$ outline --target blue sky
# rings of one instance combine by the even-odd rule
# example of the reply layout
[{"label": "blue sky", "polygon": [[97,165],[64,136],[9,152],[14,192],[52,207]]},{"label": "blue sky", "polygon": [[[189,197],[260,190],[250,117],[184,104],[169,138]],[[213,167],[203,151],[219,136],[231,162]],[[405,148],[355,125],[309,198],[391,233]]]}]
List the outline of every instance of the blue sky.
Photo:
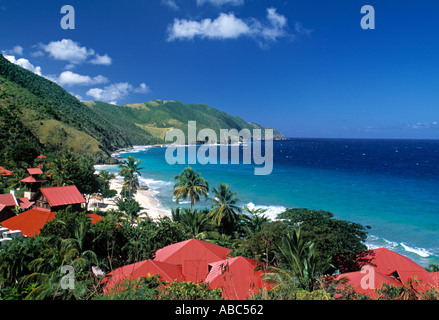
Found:
[{"label": "blue sky", "polygon": [[[39,1],[33,0],[0,0],[0,51],[12,61],[54,81],[83,100],[99,100],[121,104],[142,102],[154,99],[179,100],[185,103],[204,103],[247,120],[276,128],[289,137],[372,138],[439,138],[439,3],[431,0],[370,1],[276,0],[131,0],[126,2],[106,0]],[[376,17],[376,30],[363,30],[359,24],[363,16],[360,11],[363,5],[373,5]],[[61,6],[69,4],[75,8],[75,30],[61,29]]]}]

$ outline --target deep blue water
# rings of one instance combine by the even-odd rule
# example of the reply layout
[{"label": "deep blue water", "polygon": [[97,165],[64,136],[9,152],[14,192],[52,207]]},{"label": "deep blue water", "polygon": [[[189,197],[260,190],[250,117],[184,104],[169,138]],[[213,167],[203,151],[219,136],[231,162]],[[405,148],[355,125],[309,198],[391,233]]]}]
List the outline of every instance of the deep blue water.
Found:
[{"label": "deep blue water", "polygon": [[[367,243],[371,247],[386,247],[409,257],[426,267],[430,263],[439,264],[439,140],[361,140],[339,139],[294,139],[274,142],[274,168],[272,174],[267,176],[254,176],[254,165],[237,164],[217,165],[192,165],[214,187],[222,182],[228,183],[237,194],[243,205],[267,208],[267,214],[273,218],[287,208],[297,207],[326,210],[334,213],[336,218],[371,226]],[[173,177],[181,172],[187,165],[169,165],[165,159],[165,148],[138,148],[127,152],[119,153],[120,158],[132,155],[142,160],[143,173],[142,180],[155,190],[158,198],[164,206],[170,208],[176,206],[172,198]]]}]

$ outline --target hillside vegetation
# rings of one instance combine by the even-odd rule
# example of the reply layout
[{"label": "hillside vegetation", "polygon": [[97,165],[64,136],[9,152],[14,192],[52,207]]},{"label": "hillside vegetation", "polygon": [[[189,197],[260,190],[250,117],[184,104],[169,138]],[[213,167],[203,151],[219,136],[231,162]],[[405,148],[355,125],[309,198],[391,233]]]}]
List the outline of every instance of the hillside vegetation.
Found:
[{"label": "hillside vegetation", "polygon": [[[93,101],[84,103],[92,109],[106,116],[133,124],[147,132],[149,134],[163,142],[167,131],[175,128],[180,129],[187,134],[189,121],[197,121],[197,131],[207,128],[212,129],[219,135],[220,129],[237,129],[238,131],[244,129],[265,129],[260,125],[248,122],[237,116],[232,116],[226,113],[204,104],[185,104],[179,101],[174,101],[153,100],[144,103],[140,103],[118,106],[113,105],[102,102],[97,102]],[[285,138],[280,132],[274,130],[275,138]]]}]

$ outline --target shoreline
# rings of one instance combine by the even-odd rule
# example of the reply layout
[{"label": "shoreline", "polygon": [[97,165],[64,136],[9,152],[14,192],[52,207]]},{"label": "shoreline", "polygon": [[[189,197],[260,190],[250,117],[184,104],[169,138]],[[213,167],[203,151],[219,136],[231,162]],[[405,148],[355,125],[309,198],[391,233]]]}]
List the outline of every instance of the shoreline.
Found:
[{"label": "shoreline", "polygon": [[[139,218],[144,218],[148,216],[154,220],[157,220],[164,217],[171,217],[171,211],[163,207],[160,202],[155,196],[154,192],[151,190],[138,190],[134,198],[140,204],[141,210],[139,214]],[[101,211],[106,212],[112,209],[117,210],[119,209],[115,203],[115,198],[120,195],[122,189],[123,181],[116,178],[110,181],[110,189],[117,190],[117,196],[113,198],[104,199],[103,202],[96,199],[91,199],[89,205],[90,209],[99,208]]]}]

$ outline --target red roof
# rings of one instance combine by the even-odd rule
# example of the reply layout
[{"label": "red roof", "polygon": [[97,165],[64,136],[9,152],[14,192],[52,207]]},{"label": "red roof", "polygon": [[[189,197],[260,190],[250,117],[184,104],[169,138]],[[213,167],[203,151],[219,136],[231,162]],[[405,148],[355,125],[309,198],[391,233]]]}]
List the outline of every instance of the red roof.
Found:
[{"label": "red roof", "polygon": [[54,187],[46,188],[41,188],[40,191],[45,197],[49,203],[51,207],[85,203],[87,202],[77,188],[75,185],[71,186]]},{"label": "red roof", "polygon": [[223,247],[195,239],[191,239],[189,240],[170,245],[161,249],[156,252],[155,261],[165,262],[170,264],[183,265],[184,260],[205,260],[209,263],[221,260],[226,259],[231,250]]},{"label": "red roof", "polygon": [[114,288],[126,281],[130,281],[153,275],[160,275],[160,280],[169,282],[178,281],[184,281],[184,279],[181,266],[150,260],[146,260],[119,268],[108,274],[107,275],[103,282],[107,284],[104,289],[104,293],[107,294]]},{"label": "red roof", "polygon": [[14,207],[19,204],[17,203],[15,198],[14,195],[10,194],[0,194],[0,204],[2,204],[9,207]]},{"label": "red roof", "polygon": [[47,181],[42,179],[41,179],[33,177],[34,176],[28,176],[28,177],[21,180],[20,181],[20,182],[29,183],[42,183]]},{"label": "red roof", "polygon": [[23,198],[19,198],[17,199],[18,203],[22,210],[23,209],[27,209],[31,207],[31,206],[35,204],[35,202],[29,200],[28,198],[24,197]]},{"label": "red roof", "polygon": [[[375,286],[371,288],[377,289],[385,282],[399,286],[406,284],[410,280],[419,280],[420,284],[415,286],[416,290],[423,291],[430,289],[433,287],[438,287],[438,283],[434,273],[430,273],[422,267],[409,258],[385,248],[377,248],[379,249],[370,250],[370,254],[365,258],[370,261],[369,265],[373,268],[375,280]],[[337,279],[347,276],[350,280],[351,285],[358,290],[357,292],[375,295],[370,293],[375,290],[366,290],[361,287],[361,281],[366,275],[371,273],[365,272],[363,273],[357,272],[338,275]]]},{"label": "red roof", "polygon": [[384,275],[379,272],[375,271],[373,275],[366,278],[364,277],[369,273],[365,272],[358,271],[356,272],[346,273],[338,276],[336,279],[339,280],[345,277],[348,282],[353,288],[355,292],[370,296],[372,299],[376,298],[376,289],[380,289],[385,283],[389,285],[397,286],[401,286],[401,282],[394,278],[390,276]]},{"label": "red roof", "polygon": [[[40,230],[46,222],[53,220],[55,217],[55,212],[50,212],[49,210],[40,208],[33,208],[9,219],[1,222],[2,227],[5,227],[11,230],[21,230],[22,234],[29,237],[33,237],[35,234],[38,235],[40,234]],[[92,220],[92,224],[96,223],[103,218],[95,214],[87,214]]]},{"label": "red roof", "polygon": [[42,170],[39,168],[30,168],[26,170],[28,171],[27,172],[31,175],[36,175],[43,174]]},{"label": "red roof", "polygon": [[35,235],[39,235],[41,229],[45,223],[55,218],[55,212],[51,212],[47,210],[40,208],[34,208],[2,222],[1,225],[11,230],[20,230],[24,236],[32,237]]},{"label": "red roof", "polygon": [[270,285],[262,280],[263,270],[255,270],[258,265],[262,263],[240,256],[236,257],[220,261],[210,264],[211,269],[204,282],[209,282],[209,288],[214,289],[222,289],[222,297],[228,300],[244,300],[250,297],[254,294],[258,292],[263,288],[270,289]]},{"label": "red roof", "polygon": [[[223,297],[227,299],[245,299],[257,292],[263,287],[267,287],[262,280],[263,271],[255,271],[255,267],[261,263],[242,257],[238,257],[227,259],[227,256],[231,250],[226,248],[215,245],[195,239],[191,239],[165,247],[157,251],[155,260],[148,260],[126,266],[115,270],[107,275],[101,284],[108,283],[104,289],[104,293],[108,294],[117,284],[121,284],[126,280],[132,280],[159,274],[161,280],[170,282],[177,281],[187,281],[196,282],[201,280],[207,282],[211,282],[209,288],[219,288],[223,289]],[[210,272],[209,265],[211,266]]]},{"label": "red roof", "polygon": [[12,174],[13,173],[9,170],[5,169],[5,168],[0,166],[0,175],[5,176],[11,176]]}]

